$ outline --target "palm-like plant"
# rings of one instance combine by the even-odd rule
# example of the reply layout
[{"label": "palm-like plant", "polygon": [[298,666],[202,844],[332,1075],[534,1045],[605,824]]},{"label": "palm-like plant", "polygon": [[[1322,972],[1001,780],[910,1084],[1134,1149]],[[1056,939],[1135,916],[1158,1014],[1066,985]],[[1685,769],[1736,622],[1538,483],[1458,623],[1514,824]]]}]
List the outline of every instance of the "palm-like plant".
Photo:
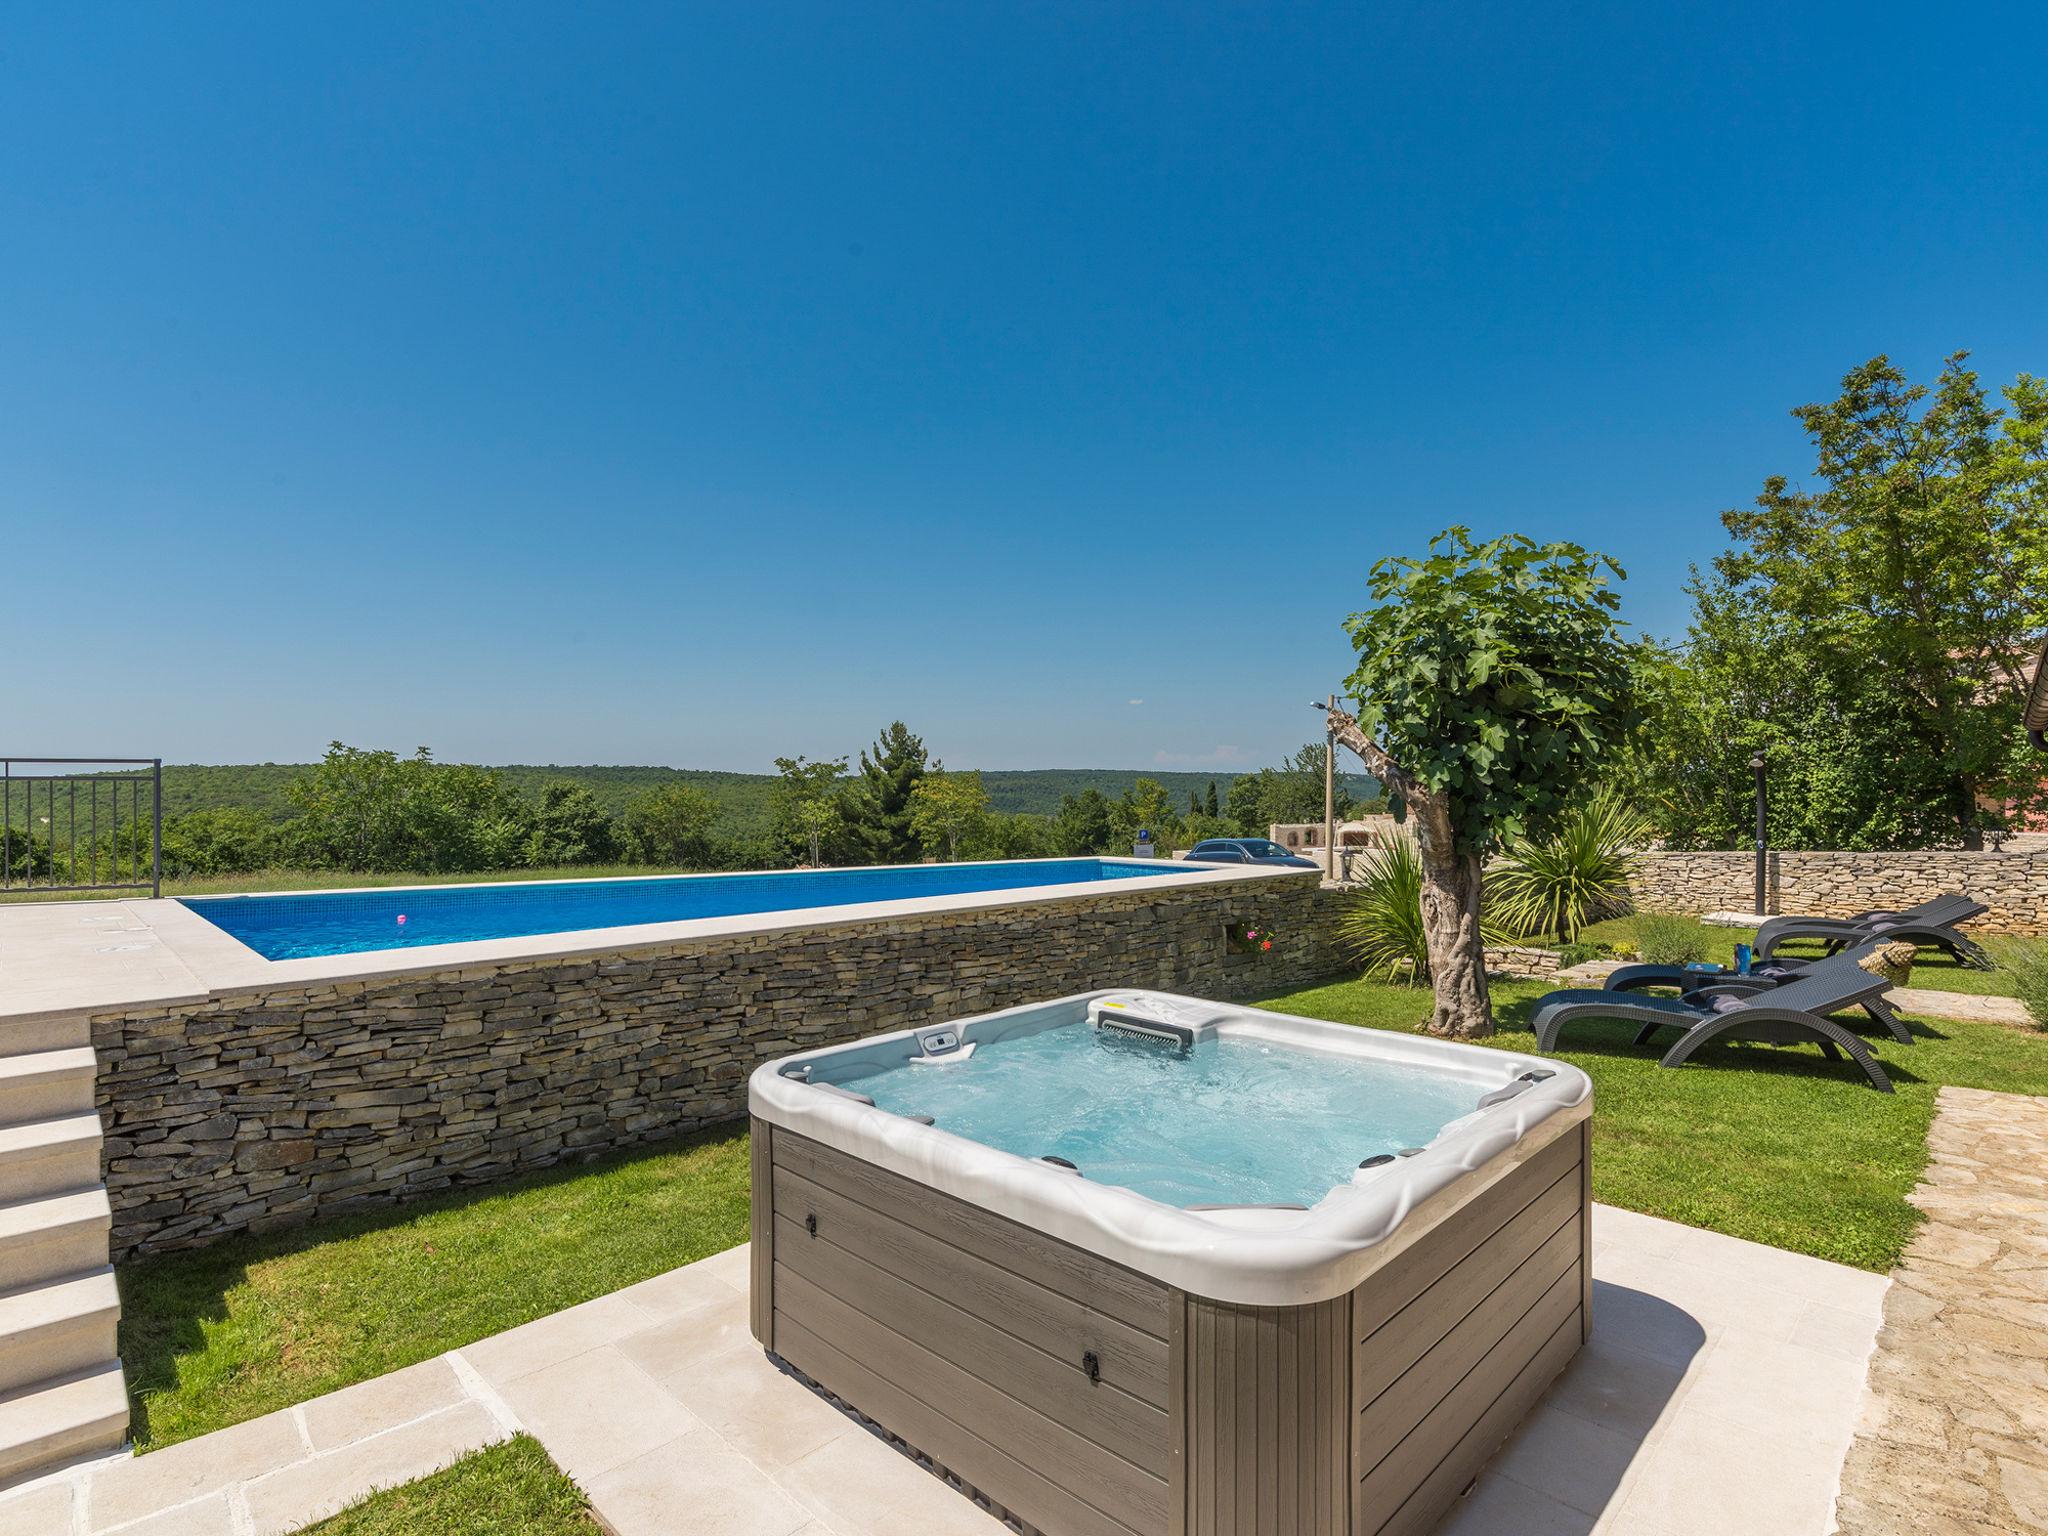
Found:
[{"label": "palm-like plant", "polygon": [[1369,853],[1354,872],[1358,884],[1339,922],[1340,937],[1360,963],[1367,978],[1391,977],[1405,973],[1411,984],[1429,981],[1428,949],[1421,913],[1422,868],[1418,851],[1411,839],[1400,835]]},{"label": "palm-like plant", "polygon": [[1636,853],[1652,835],[1647,818],[1613,790],[1605,790],[1568,816],[1548,838],[1516,841],[1485,875],[1489,917],[1500,928],[1520,934],[1555,933],[1560,943],[1571,944],[1587,924],[1628,910],[1628,884],[1637,864]]}]

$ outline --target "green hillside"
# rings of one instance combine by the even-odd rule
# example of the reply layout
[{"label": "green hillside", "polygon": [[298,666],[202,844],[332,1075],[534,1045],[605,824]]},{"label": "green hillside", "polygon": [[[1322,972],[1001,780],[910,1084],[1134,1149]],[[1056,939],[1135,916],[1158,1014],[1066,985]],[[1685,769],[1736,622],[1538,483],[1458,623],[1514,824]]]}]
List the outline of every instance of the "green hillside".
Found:
[{"label": "green hillside", "polygon": [[[503,765],[496,770],[519,791],[532,796],[549,779],[567,779],[585,785],[611,815],[620,815],[631,798],[653,787],[680,782],[702,789],[720,803],[733,830],[766,827],[773,775],[647,766],[573,765]],[[996,811],[1053,815],[1063,797],[1093,788],[1111,799],[1119,796],[1141,777],[1162,783],[1176,807],[1185,807],[1190,793],[1204,797],[1211,782],[1225,796],[1236,774],[1103,769],[984,770],[982,777]],[[282,821],[291,814],[286,785],[312,765],[266,763],[226,765],[165,765],[164,808],[167,818],[205,809],[242,808]],[[1355,796],[1375,794],[1374,781],[1362,775],[1344,775],[1344,782]]]}]

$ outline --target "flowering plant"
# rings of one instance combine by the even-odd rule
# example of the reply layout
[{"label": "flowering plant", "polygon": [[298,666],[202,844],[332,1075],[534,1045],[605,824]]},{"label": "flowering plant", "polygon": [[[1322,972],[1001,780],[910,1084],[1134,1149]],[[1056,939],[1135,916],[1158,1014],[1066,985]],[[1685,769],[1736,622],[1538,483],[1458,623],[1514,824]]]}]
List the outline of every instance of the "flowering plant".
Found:
[{"label": "flowering plant", "polygon": [[1226,926],[1227,951],[1233,954],[1259,955],[1272,950],[1276,934],[1269,926],[1233,923]]}]

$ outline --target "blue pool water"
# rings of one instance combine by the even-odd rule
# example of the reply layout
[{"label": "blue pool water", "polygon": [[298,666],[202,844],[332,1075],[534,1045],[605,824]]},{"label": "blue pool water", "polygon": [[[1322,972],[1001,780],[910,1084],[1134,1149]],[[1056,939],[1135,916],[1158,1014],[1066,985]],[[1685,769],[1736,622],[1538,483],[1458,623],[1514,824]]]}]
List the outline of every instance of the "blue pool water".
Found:
[{"label": "blue pool water", "polygon": [[1350,1179],[1362,1158],[1427,1144],[1449,1122],[1473,1110],[1484,1088],[1440,1073],[1361,1058],[1318,1054],[1241,1039],[1203,1039],[1188,1052],[1120,1039],[1079,1023],[977,1047],[972,1058],[949,1066],[905,1064],[844,1081],[892,1112],[931,1115],[937,1127],[1021,1157],[1065,1157],[1093,1182],[1122,1186],[1165,1204],[1313,1204]]},{"label": "blue pool water", "polygon": [[931,865],[902,868],[777,872],[680,878],[447,887],[409,890],[183,899],[185,905],[265,957],[276,960],[662,922],[1185,873],[1193,868],[1171,861],[1092,859]]}]

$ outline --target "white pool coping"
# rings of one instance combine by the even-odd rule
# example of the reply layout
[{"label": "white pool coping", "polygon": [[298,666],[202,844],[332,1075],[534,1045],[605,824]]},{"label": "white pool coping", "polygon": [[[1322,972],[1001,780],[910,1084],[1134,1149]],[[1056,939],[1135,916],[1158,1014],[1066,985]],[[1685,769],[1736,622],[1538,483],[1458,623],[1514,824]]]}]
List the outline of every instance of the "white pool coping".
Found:
[{"label": "white pool coping", "polygon": [[[1592,1111],[1592,1081],[1567,1062],[1139,989],[1102,989],[775,1058],[759,1067],[749,1081],[750,1112],[757,1118],[1042,1232],[1197,1296],[1245,1305],[1299,1307],[1343,1294],[1560,1136],[1574,1133]],[[1450,1123],[1418,1153],[1354,1175],[1307,1211],[1246,1207],[1201,1211],[1182,1209],[954,1134],[790,1075],[836,1062],[849,1066],[893,1066],[921,1055],[918,1037],[951,1030],[966,1047],[1058,1027],[1084,1028],[1089,1002],[1112,998],[1193,1027],[1197,1036],[1251,1039],[1307,1054],[1389,1062],[1459,1079],[1470,1088],[1475,1109]],[[1480,1097],[1538,1071],[1544,1076],[1491,1107],[1478,1107]]]},{"label": "white pool coping", "polygon": [[[469,970],[890,921],[1285,879],[1320,880],[1318,872],[1282,867],[1214,866],[1173,862],[1172,873],[600,928],[283,960],[265,958],[176,898],[0,904],[0,1024],[55,1013],[186,1003],[238,993]],[[519,881],[245,893],[280,897],[515,889],[536,885],[616,883],[599,878],[573,881]],[[756,871],[626,877],[632,880],[719,878]],[[1024,864],[1072,862],[1068,860],[985,861]],[[1105,856],[1107,862],[1136,864],[1144,861]],[[919,870],[924,864],[874,867]]]}]

